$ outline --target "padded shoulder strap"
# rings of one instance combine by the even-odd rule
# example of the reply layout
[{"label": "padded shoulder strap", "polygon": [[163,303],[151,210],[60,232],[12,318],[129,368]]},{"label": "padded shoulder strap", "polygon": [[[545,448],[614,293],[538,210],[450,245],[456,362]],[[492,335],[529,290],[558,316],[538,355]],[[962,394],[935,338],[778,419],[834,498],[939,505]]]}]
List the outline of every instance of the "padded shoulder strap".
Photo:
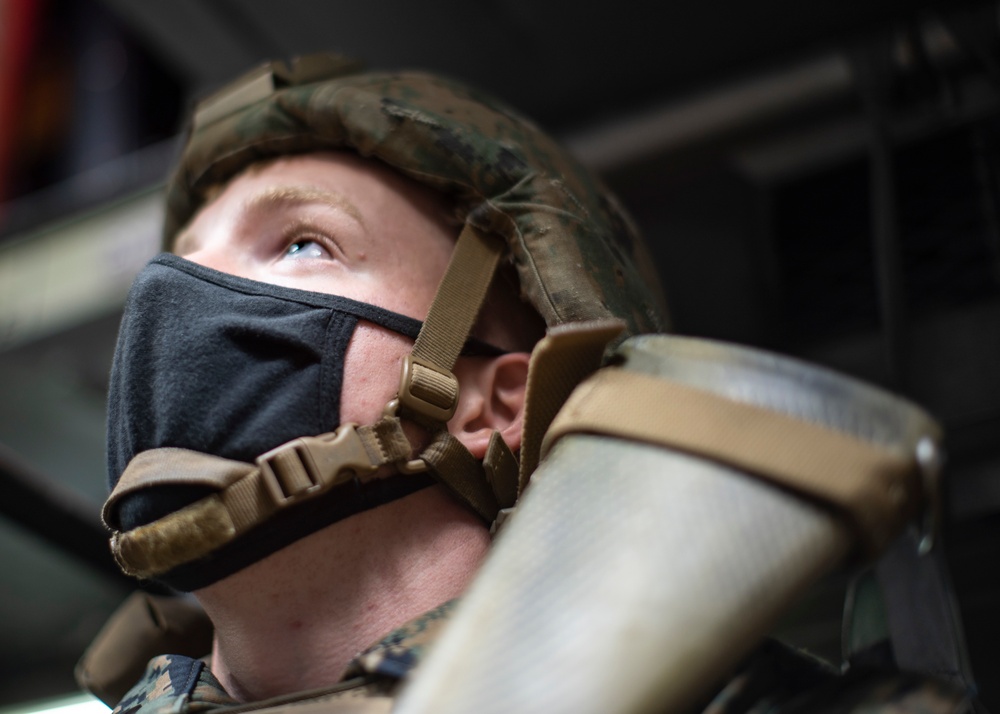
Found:
[{"label": "padded shoulder strap", "polygon": [[595,433],[661,445],[721,462],[772,481],[836,507],[851,518],[870,554],[880,553],[915,512],[921,500],[921,484],[916,455],[883,447],[825,426],[741,402],[660,377],[608,367],[595,374],[574,393],[547,433],[542,449],[543,456],[563,435],[580,432]]}]

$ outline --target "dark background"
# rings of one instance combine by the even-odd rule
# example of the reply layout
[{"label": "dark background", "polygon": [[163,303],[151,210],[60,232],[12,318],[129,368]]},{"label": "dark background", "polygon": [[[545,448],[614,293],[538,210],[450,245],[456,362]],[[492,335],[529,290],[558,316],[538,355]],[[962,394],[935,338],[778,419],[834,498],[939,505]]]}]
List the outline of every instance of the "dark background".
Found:
[{"label": "dark background", "polygon": [[[675,331],[753,345],[818,362],[897,390],[923,405],[944,423],[948,445],[947,548],[984,700],[999,710],[1000,471],[1000,7],[992,2],[870,0],[665,3],[606,2],[589,5],[546,0],[312,2],[308,0],[78,0],[0,0],[0,484],[0,705],[70,691],[73,662],[129,586],[113,574],[96,521],[104,487],[103,398],[123,291],[137,267],[155,250],[156,199],[175,147],[182,114],[195,98],[263,59],[332,48],[377,68],[426,67],[480,85],[531,115],[606,177],[645,231],[666,287]],[[795,642],[836,657],[844,578],[834,578],[814,591],[781,628]]]}]

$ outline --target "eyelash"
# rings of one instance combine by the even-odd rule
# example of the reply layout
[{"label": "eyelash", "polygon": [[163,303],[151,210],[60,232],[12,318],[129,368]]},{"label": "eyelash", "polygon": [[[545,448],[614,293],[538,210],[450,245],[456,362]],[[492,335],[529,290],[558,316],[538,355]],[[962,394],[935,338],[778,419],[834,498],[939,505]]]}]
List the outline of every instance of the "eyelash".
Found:
[{"label": "eyelash", "polygon": [[338,243],[326,233],[312,225],[304,225],[298,224],[290,227],[281,233],[282,237],[278,251],[279,257],[287,255],[290,247],[297,243],[315,242],[323,247],[332,259],[341,256],[342,252]]}]

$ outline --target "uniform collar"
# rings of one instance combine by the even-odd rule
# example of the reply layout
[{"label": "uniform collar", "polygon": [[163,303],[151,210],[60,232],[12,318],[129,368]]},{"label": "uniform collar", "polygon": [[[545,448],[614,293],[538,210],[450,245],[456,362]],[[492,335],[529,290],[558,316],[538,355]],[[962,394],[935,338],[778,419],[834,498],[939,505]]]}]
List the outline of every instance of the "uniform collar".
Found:
[{"label": "uniform collar", "polygon": [[436,640],[458,601],[452,600],[408,622],[353,658],[345,673],[344,678],[367,675],[380,675],[400,679],[417,665],[429,646]]},{"label": "uniform collar", "polygon": [[[126,695],[116,707],[113,714],[184,714],[244,706],[228,694],[202,660],[176,655],[160,655],[149,662],[143,677]],[[364,687],[374,679],[399,681],[418,664],[430,645],[435,641],[457,602],[452,600],[408,622],[353,658],[345,671],[340,683],[330,690],[350,688],[351,680],[357,681],[357,687]]]}]

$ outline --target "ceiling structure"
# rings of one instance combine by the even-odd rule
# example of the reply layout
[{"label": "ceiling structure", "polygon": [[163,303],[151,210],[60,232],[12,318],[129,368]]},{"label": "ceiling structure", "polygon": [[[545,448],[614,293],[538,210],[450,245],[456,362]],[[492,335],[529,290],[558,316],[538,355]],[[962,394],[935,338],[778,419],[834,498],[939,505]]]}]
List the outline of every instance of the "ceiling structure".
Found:
[{"label": "ceiling structure", "polygon": [[[606,176],[645,232],[666,287],[676,331],[773,349],[833,367],[906,393],[944,421],[950,448],[950,553],[970,635],[973,664],[980,673],[996,672],[1000,621],[991,613],[1000,591],[1000,575],[983,566],[1000,556],[1000,193],[1000,36],[995,3],[880,0],[817,2],[604,3],[586,12],[553,0],[327,3],[307,0],[105,1],[101,5],[176,81],[187,103],[263,59],[333,49],[380,68],[422,67],[466,80],[521,108]],[[155,249],[158,189],[176,145],[171,139],[127,154],[14,202],[0,249],[0,345],[0,455],[5,487],[6,518],[0,520],[0,642],[0,704],[71,688],[69,667],[127,588],[86,545],[101,540],[95,517],[103,492],[103,397],[122,297],[133,273]],[[815,592],[786,628],[804,643],[835,654],[842,582]],[[1000,682],[982,681],[985,697],[997,697]],[[48,494],[29,509],[25,492]],[[22,312],[11,318],[3,310],[17,302]]]}]

